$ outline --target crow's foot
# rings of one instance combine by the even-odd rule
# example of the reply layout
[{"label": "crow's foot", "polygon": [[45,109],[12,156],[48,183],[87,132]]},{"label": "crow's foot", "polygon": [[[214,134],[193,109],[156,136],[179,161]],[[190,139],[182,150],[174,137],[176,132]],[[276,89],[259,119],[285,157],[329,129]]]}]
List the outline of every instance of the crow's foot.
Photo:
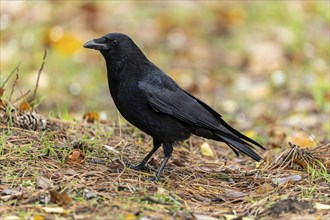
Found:
[{"label": "crow's foot", "polygon": [[135,165],[133,164],[128,164],[128,166],[131,170],[132,169],[139,171],[150,171],[152,170],[149,166],[144,163],[139,163]]}]

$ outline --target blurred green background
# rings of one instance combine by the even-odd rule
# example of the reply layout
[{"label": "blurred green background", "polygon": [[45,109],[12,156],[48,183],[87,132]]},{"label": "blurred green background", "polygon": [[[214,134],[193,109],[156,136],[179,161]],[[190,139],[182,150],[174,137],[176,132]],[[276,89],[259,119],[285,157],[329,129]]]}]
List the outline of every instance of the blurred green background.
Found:
[{"label": "blurred green background", "polygon": [[[38,91],[38,98],[42,100],[38,109],[44,113],[54,113],[65,112],[82,114],[89,111],[105,111],[109,120],[117,120],[116,112],[107,88],[105,63],[102,56],[96,51],[87,50],[82,47],[84,42],[111,32],[123,32],[131,37],[151,61],[172,77],[185,89],[202,99],[224,115],[227,120],[235,122],[239,121],[240,127],[247,128],[256,123],[263,124],[278,121],[299,127],[319,129],[329,131],[329,102],[330,98],[329,83],[329,1],[134,1],[11,1],[1,0],[1,45],[0,49],[1,79],[2,83],[19,62],[19,85],[23,93],[29,89],[33,91],[45,46],[48,51],[46,64],[42,73]],[[6,87],[5,96],[9,96],[12,80]],[[18,89],[15,89],[15,97],[19,97]]]}]

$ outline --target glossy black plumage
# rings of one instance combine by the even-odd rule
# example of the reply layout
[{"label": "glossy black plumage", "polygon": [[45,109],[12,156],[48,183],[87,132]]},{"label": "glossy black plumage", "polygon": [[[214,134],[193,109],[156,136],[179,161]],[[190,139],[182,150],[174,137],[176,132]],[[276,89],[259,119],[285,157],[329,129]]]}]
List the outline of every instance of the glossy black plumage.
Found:
[{"label": "glossy black plumage", "polygon": [[215,140],[224,142],[238,155],[239,151],[258,161],[262,158],[251,149],[254,145],[264,149],[260,144],[242,134],[226,123],[216,111],[200,100],[182,89],[168,76],[156,66],[148,60],[142,52],[128,36],[120,33],[110,33],[100,38],[87,42],[83,47],[99,50],[105,58],[107,68],[108,80],[111,95],[117,108],[124,117],[131,123],[146,133],[152,136],[154,141],[154,149],[137,165],[132,168],[142,169],[156,150],[163,144],[165,158],[157,172],[155,179],[159,179],[163,169],[171,155],[174,143],[187,139],[192,134]]}]

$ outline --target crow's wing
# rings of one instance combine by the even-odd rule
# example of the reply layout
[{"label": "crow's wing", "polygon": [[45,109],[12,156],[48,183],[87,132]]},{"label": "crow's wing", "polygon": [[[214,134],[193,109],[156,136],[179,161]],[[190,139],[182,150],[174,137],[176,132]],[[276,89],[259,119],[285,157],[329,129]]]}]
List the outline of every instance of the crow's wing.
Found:
[{"label": "crow's wing", "polygon": [[199,100],[196,99],[192,96],[181,89],[179,87],[175,89],[166,87],[167,86],[163,84],[162,86],[156,84],[140,81],[138,85],[147,97],[148,103],[155,111],[170,115],[187,124],[195,126],[204,128],[209,130],[218,131],[220,126],[219,119],[221,116],[205,104],[201,104]]},{"label": "crow's wing", "polygon": [[206,104],[200,100],[183,90],[169,77],[165,77],[157,80],[150,80],[150,79],[138,82],[139,89],[146,95],[149,104],[155,111],[170,115],[187,124],[209,130],[221,136],[224,141],[228,143],[229,139],[253,148],[248,142],[252,143],[264,149],[260,144],[242,134],[233,128],[224,121],[219,114]]}]

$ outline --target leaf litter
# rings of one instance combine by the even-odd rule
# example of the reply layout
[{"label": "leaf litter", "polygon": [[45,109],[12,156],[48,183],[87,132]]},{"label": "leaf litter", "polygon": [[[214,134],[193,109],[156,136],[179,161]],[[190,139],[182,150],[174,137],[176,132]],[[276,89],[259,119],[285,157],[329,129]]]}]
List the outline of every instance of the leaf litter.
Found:
[{"label": "leaf litter", "polygon": [[[68,219],[201,219],[239,219],[245,217],[252,219],[267,218],[299,218],[303,216],[325,219],[330,217],[329,210],[329,142],[317,143],[316,146],[302,148],[297,144],[289,142],[289,148],[283,149],[285,133],[281,131],[270,132],[270,146],[279,147],[281,151],[277,153],[271,149],[263,154],[265,160],[261,163],[256,163],[246,158],[236,158],[224,144],[218,142],[206,141],[201,138],[192,137],[175,149],[171,161],[165,169],[162,181],[154,183],[149,180],[161,161],[162,153],[158,151],[149,164],[149,170],[141,172],[130,169],[126,165],[130,162],[138,162],[149,150],[152,142],[151,138],[129,125],[124,125],[107,121],[99,121],[98,113],[86,113],[82,121],[65,121],[58,118],[40,115],[37,111],[35,105],[20,110],[21,106],[4,99],[2,87],[1,91],[0,126],[1,137],[0,152],[0,217],[4,219],[15,219],[19,213],[25,212],[25,218],[44,219],[56,216]],[[11,90],[16,88],[19,82],[17,78]],[[27,100],[24,93],[17,100]],[[35,99],[26,103],[36,103]],[[27,120],[18,120],[24,116]]]},{"label": "leaf litter", "polygon": [[[89,124],[66,122],[55,119],[47,118],[47,129],[35,131],[11,126],[2,122],[0,126],[1,134],[11,134],[2,136],[3,140],[0,159],[1,169],[1,212],[12,215],[23,210],[31,213],[56,213],[70,219],[88,218],[94,213],[99,217],[125,219],[126,216],[139,211],[135,219],[146,217],[153,219],[163,219],[180,214],[185,219],[192,219],[202,215],[223,219],[225,214],[237,217],[247,216],[257,218],[265,216],[282,217],[291,213],[303,215],[307,213],[324,218],[329,215],[329,209],[315,209],[313,203],[327,204],[329,200],[328,189],[330,177],[314,178],[315,192],[306,197],[313,186],[309,179],[311,178],[309,168],[324,171],[324,175],[328,175],[329,144],[321,145],[311,149],[300,149],[299,146],[291,145],[291,149],[284,150],[277,158],[269,157],[258,167],[248,159],[232,160],[233,155],[228,155],[228,160],[210,158],[193,152],[198,152],[203,140],[193,137],[189,145],[184,143],[174,151],[172,161],[165,171],[163,180],[159,183],[149,182],[148,177],[152,176],[154,172],[142,172],[129,169],[126,165],[129,161],[138,161],[150,148],[151,138],[145,138],[142,143],[137,143],[140,133],[130,126],[119,126],[115,124]],[[155,170],[162,156],[160,151],[150,165]],[[102,130],[109,126],[113,127],[113,134],[109,137]],[[74,141],[85,139],[78,149]],[[224,148],[221,144],[211,143],[219,150]],[[58,192],[59,187],[67,190],[65,194]],[[51,195],[50,201],[41,196]],[[32,184],[23,186],[28,180]],[[84,207],[88,207],[87,211],[83,211]]]}]

